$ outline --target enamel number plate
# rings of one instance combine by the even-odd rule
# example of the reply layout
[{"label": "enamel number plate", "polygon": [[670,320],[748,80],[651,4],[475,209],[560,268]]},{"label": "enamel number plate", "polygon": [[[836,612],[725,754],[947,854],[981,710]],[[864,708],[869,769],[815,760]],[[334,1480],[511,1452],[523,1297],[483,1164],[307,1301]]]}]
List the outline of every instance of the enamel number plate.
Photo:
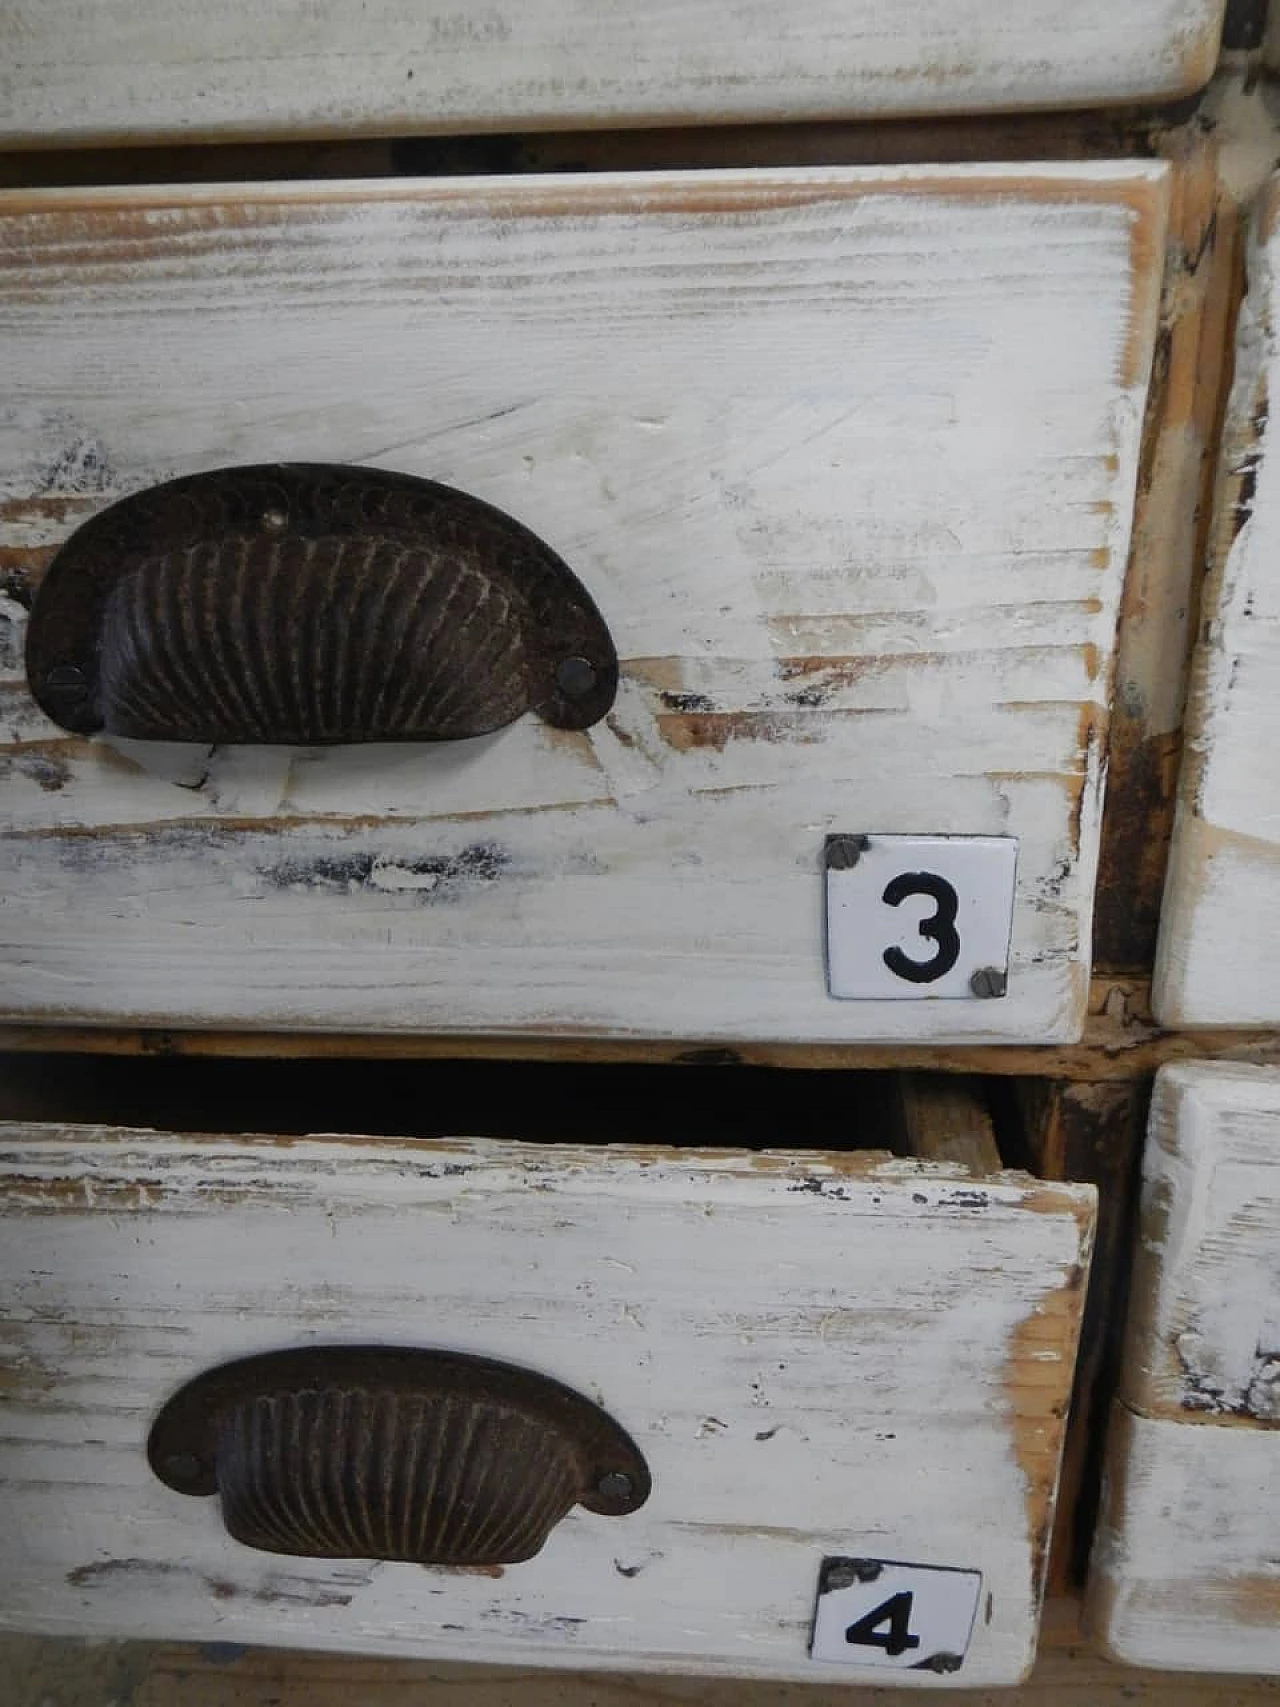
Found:
[{"label": "enamel number plate", "polygon": [[844,999],[990,999],[1003,997],[1006,992],[1018,843],[1013,837],[841,834],[828,836],[825,847],[828,987],[832,997]]}]

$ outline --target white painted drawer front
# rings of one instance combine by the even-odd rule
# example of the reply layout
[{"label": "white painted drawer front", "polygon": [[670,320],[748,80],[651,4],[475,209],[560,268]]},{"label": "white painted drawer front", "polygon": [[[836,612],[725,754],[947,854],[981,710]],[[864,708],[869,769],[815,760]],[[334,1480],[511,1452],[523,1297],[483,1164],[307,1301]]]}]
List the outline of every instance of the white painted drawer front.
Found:
[{"label": "white painted drawer front", "polygon": [[1280,452],[1267,408],[1280,380],[1279,185],[1273,182],[1255,212],[1247,265],[1248,291],[1240,316],[1234,377],[1221,453],[1210,572],[1203,595],[1201,637],[1195,656],[1176,822],[1163,907],[1153,999],[1157,1015],[1167,1026],[1280,1025],[1280,959],[1276,952],[1276,912],[1280,886],[1280,769],[1275,760],[1280,734]]},{"label": "white painted drawer front", "polygon": [[[579,735],[526,719],[499,736],[445,746],[182,749],[67,738],[34,709],[15,652],[4,689],[2,995],[7,1015],[56,1021],[839,1041],[872,1038],[1069,1040],[1083,1024],[1109,679],[1163,257],[1167,169],[1144,165],[657,175],[0,197],[0,235],[13,259],[0,290],[0,544],[16,572],[37,575],[69,528],[121,494],[180,472],[266,459],[366,462],[442,479],[500,505],[562,553],[601,606],[622,657],[622,688],[609,720]],[[985,835],[1018,843],[1008,996],[998,1000],[832,1001],[824,973],[823,847],[830,832]]]},{"label": "white painted drawer front", "polygon": [[809,118],[1095,105],[1182,95],[1204,85],[1216,61],[1224,0],[1028,1],[1014,8],[983,0],[798,0],[782,9],[759,0],[687,0],[661,6],[634,0],[494,0],[481,9],[440,0],[330,0],[320,14],[303,0],[279,0],[265,17],[238,0],[10,0],[0,17],[0,141],[34,144],[287,135],[336,135]]},{"label": "white painted drawer front", "polygon": [[1094,1555],[1091,1587],[1094,1621],[1112,1654],[1136,1664],[1197,1671],[1280,1672],[1280,1103],[1280,1071],[1225,1063],[1194,1063],[1164,1068],[1157,1081],[1147,1145],[1141,1243],[1137,1254],[1123,1379],[1108,1447],[1109,1494]]},{"label": "white painted drawer front", "polygon": [[[887,1674],[808,1658],[809,1627],[824,1556],[866,1556],[981,1572],[983,1588],[962,1681],[1013,1682],[1030,1661],[1092,1223],[1093,1191],[875,1158],[340,1139],[182,1139],[101,1129],[6,1127],[0,1157],[0,1270],[4,1310],[4,1533],[0,1541],[0,1623],[9,1628],[230,1640],[535,1663],[869,1681]],[[197,1371],[259,1350],[340,1341],[438,1346],[507,1359],[562,1380],[602,1404],[636,1438],[655,1479],[649,1503],[627,1519],[571,1512],[535,1559],[497,1576],[382,1563],[279,1558],[236,1545],[223,1532],[215,1502],[174,1494],[149,1473],[142,1446],[159,1405]],[[938,1681],[906,1669],[896,1682]]]}]

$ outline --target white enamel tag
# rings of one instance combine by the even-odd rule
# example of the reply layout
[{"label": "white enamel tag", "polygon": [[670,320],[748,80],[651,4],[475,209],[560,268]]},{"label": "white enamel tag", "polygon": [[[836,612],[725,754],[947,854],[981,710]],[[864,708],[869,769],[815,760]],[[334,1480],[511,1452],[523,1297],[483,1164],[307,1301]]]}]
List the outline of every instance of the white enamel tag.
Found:
[{"label": "white enamel tag", "polygon": [[828,836],[825,849],[828,989],[839,999],[921,1000],[944,999],[992,1000],[1006,993],[1018,847],[1014,837],[842,834]]},{"label": "white enamel tag", "polygon": [[858,1558],[830,1558],[823,1561],[810,1649],[812,1659],[837,1664],[950,1673],[960,1669],[970,1641],[982,1584],[981,1572]]}]

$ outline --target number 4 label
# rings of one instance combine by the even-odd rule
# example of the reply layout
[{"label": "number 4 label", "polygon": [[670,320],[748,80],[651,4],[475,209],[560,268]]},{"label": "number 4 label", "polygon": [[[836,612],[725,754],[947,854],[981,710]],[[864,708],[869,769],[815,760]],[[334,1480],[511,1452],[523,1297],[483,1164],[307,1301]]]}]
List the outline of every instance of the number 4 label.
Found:
[{"label": "number 4 label", "polygon": [[827,921],[827,970],[830,995],[843,999],[990,999],[1005,996],[1013,915],[1018,843],[1013,837],[841,834],[828,836],[825,849]]},{"label": "number 4 label", "polygon": [[980,1572],[870,1559],[830,1558],[823,1561],[810,1649],[812,1659],[835,1664],[929,1670],[942,1673],[959,1670],[968,1647],[983,1581]]}]

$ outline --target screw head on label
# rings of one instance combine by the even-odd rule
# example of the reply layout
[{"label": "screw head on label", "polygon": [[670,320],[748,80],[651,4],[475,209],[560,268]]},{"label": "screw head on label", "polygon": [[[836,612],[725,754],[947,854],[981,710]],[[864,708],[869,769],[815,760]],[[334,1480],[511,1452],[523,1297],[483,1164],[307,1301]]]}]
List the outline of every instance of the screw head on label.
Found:
[{"label": "screw head on label", "polygon": [[999,968],[989,966],[977,969],[970,978],[970,990],[976,998],[1002,998],[1007,994],[1008,978],[1007,972]]},{"label": "screw head on label", "polygon": [[823,1592],[848,1588],[860,1583],[869,1583],[878,1580],[883,1567],[880,1561],[857,1559],[832,1560],[827,1563],[822,1581]]},{"label": "screw head on label", "polygon": [[870,839],[866,835],[850,834],[831,834],[826,839],[824,853],[826,867],[831,870],[850,870],[857,866],[860,857],[870,848]]}]

